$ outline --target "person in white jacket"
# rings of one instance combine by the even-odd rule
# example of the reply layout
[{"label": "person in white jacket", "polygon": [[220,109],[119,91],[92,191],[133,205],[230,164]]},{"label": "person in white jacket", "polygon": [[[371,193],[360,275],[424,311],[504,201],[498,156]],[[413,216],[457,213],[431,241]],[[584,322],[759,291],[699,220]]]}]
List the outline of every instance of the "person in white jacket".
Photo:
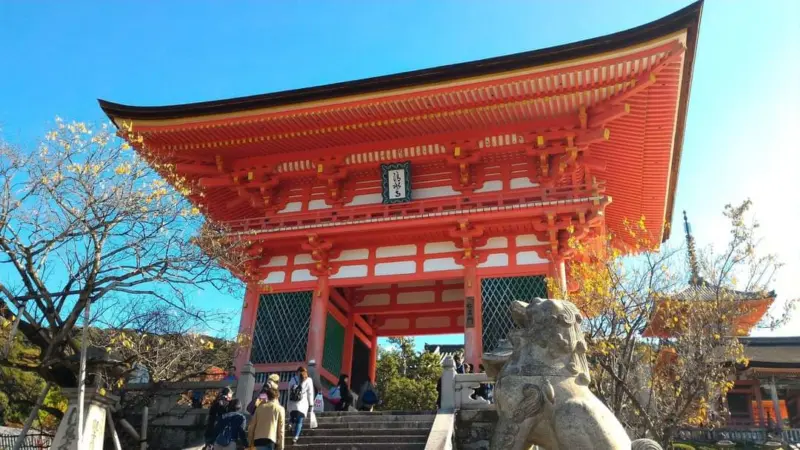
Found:
[{"label": "person in white jacket", "polygon": [[289,398],[288,409],[290,413],[290,422],[293,428],[293,443],[297,442],[301,433],[305,418],[310,418],[313,411],[315,396],[313,382],[310,378],[306,367],[299,367],[296,376],[290,381],[289,388]]}]

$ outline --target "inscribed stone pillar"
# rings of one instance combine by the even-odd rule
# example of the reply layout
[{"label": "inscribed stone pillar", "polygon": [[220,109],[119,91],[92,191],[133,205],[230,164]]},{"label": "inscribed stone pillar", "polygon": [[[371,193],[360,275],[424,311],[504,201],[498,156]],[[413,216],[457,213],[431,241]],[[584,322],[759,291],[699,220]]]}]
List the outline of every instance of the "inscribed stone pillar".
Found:
[{"label": "inscribed stone pillar", "polygon": [[236,388],[236,398],[240,399],[243,405],[249,405],[253,397],[255,386],[255,370],[251,362],[247,362],[243,367],[239,369],[239,376]]},{"label": "inscribed stone pillar", "polygon": [[[110,395],[102,395],[94,388],[87,388],[85,394],[83,444],[79,450],[103,450],[104,434],[106,426],[107,409],[111,409],[118,401],[118,397]],[[62,391],[68,401],[68,408],[59,426],[52,444],[51,449],[56,450],[78,450],[78,388],[67,388]]]}]

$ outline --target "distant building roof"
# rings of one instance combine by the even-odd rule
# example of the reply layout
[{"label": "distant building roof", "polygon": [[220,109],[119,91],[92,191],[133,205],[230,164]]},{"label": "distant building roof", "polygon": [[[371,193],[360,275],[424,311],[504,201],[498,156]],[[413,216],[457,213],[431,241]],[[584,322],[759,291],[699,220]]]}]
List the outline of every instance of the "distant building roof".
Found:
[{"label": "distant building roof", "polygon": [[777,368],[795,368],[800,369],[800,336],[794,336],[790,337],[744,337],[739,339],[744,346],[745,355],[749,361],[748,367]]},{"label": "distant building roof", "polygon": [[427,344],[427,342],[424,346],[425,351],[428,352],[441,355],[441,362],[448,356],[463,355],[464,351],[464,347],[463,344],[447,344],[443,345],[433,344]]},{"label": "distant building roof", "polygon": [[696,283],[691,284],[687,287],[670,298],[681,300],[704,300],[727,299],[740,301],[741,300],[761,300],[770,298],[774,299],[776,295],[774,291],[764,292],[753,292],[741,291],[715,286],[700,278]]}]

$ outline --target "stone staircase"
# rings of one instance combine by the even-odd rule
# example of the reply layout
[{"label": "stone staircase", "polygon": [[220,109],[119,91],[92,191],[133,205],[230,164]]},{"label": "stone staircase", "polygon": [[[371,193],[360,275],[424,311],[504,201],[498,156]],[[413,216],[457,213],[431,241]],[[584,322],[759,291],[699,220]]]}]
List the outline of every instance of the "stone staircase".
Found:
[{"label": "stone staircase", "polygon": [[300,439],[296,444],[292,445],[290,433],[287,429],[286,446],[291,449],[324,450],[366,450],[370,449],[393,450],[424,450],[435,416],[435,412],[400,412],[382,411],[380,412],[327,412],[316,415],[319,427],[313,430],[304,425]]}]

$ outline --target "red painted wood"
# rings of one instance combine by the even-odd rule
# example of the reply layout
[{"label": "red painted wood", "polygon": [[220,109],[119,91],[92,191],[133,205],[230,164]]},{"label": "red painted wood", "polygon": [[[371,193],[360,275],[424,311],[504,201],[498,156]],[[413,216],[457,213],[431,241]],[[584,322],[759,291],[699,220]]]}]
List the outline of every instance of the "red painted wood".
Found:
[{"label": "red painted wood", "polygon": [[324,344],[324,340],[328,308],[329,293],[328,278],[326,275],[318,278],[317,285],[312,298],[310,321],[309,335],[306,358],[309,361],[315,361],[318,367],[322,368],[322,363]]},{"label": "red painted wood", "polygon": [[369,364],[368,373],[370,380],[374,383],[376,380],[376,369],[378,353],[378,345],[377,341],[378,337],[377,333],[372,335],[370,346],[370,357]]},{"label": "red painted wood", "polygon": [[472,297],[473,315],[473,326],[468,328],[466,318],[466,310],[464,311],[465,317],[464,339],[465,341],[465,361],[476,366],[482,363],[482,313],[480,291],[480,282],[477,273],[475,263],[466,265],[464,272],[464,287],[465,299]]}]

